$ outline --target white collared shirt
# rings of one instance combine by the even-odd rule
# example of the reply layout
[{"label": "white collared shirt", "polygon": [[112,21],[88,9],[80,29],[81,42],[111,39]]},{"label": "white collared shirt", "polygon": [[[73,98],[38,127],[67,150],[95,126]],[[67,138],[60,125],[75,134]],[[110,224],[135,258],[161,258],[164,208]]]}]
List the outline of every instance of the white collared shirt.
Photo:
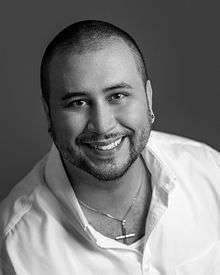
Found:
[{"label": "white collared shirt", "polygon": [[57,150],[54,144],[48,155],[36,165],[32,171],[18,184],[14,188],[6,199],[1,203],[0,210],[0,275],[96,275],[137,275],[141,274],[152,275],[220,275],[220,154],[208,146],[188,139],[152,131],[150,139],[142,155],[151,174],[152,184],[152,198],[146,222],[146,229],[144,238],[131,245],[125,245],[109,238],[96,231],[88,222],[84,215],[65,173]]}]

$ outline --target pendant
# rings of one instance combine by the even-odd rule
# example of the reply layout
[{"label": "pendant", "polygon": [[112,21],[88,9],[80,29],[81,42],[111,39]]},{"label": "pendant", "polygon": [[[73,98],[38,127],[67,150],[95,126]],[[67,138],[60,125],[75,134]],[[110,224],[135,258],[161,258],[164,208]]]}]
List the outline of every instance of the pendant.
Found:
[{"label": "pendant", "polygon": [[122,235],[116,237],[115,240],[123,240],[124,244],[127,244],[127,238],[134,237],[135,235],[135,233],[127,234],[125,226],[126,220],[122,220],[121,223],[121,225]]}]

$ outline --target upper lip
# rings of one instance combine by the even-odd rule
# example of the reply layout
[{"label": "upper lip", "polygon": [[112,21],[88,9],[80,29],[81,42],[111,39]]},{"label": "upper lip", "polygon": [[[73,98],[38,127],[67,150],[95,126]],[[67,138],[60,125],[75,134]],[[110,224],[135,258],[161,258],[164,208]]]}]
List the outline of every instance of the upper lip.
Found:
[{"label": "upper lip", "polygon": [[95,146],[106,146],[113,143],[122,138],[122,136],[115,138],[110,138],[106,140],[107,139],[103,140],[104,139],[100,140],[92,141],[87,141],[83,142],[83,143]]}]

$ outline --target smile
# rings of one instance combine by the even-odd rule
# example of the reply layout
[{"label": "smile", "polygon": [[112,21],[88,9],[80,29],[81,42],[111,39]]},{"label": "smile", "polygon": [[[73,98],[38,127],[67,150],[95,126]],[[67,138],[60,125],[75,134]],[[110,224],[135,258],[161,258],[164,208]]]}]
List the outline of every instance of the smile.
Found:
[{"label": "smile", "polygon": [[87,146],[91,147],[93,149],[103,151],[107,151],[111,150],[115,148],[121,143],[122,139],[122,137],[110,143],[104,142],[96,142],[87,144]]}]

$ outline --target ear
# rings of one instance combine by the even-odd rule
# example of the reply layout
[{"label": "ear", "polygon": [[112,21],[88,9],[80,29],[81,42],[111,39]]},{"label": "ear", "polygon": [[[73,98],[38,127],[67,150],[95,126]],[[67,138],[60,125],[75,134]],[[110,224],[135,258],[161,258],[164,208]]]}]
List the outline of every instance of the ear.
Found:
[{"label": "ear", "polygon": [[45,99],[41,96],[41,100],[43,108],[45,113],[48,126],[48,132],[51,128],[51,121],[50,110],[48,104]]},{"label": "ear", "polygon": [[153,114],[152,105],[152,88],[150,80],[147,80],[146,87],[146,92],[149,105],[151,113]]}]

